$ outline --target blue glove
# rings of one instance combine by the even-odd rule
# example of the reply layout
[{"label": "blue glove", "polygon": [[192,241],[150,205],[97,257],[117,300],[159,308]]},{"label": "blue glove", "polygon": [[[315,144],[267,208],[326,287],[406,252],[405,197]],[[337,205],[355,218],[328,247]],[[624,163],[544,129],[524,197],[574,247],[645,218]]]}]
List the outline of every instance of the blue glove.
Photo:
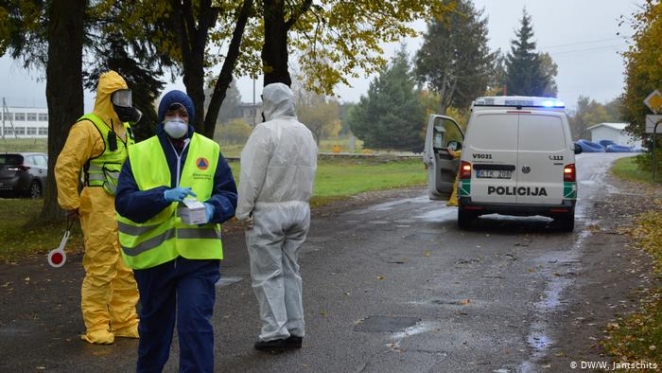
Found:
[{"label": "blue glove", "polygon": [[193,192],[192,192],[190,187],[183,188],[179,187],[178,188],[174,188],[164,191],[164,199],[168,202],[181,202],[189,195],[194,197],[197,195]]},{"label": "blue glove", "polygon": [[215,210],[215,209],[213,205],[209,203],[204,203],[206,215],[206,222],[204,223],[208,223],[212,220]]}]

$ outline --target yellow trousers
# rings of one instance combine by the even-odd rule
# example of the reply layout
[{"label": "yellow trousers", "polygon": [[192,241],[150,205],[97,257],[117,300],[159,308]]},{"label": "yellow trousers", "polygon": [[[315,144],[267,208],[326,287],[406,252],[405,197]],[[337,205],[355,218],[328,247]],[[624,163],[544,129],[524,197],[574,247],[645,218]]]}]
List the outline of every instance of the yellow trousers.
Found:
[{"label": "yellow trousers", "polygon": [[107,194],[101,187],[85,187],[81,195],[80,220],[84,237],[85,251],[83,259],[85,274],[81,291],[81,306],[83,317],[87,331],[81,338],[91,343],[104,344],[113,343],[115,336],[138,338],[137,329],[138,319],[136,307],[139,297],[137,287],[132,270],[125,266],[122,260],[118,238],[118,229],[114,206],[114,197]]}]

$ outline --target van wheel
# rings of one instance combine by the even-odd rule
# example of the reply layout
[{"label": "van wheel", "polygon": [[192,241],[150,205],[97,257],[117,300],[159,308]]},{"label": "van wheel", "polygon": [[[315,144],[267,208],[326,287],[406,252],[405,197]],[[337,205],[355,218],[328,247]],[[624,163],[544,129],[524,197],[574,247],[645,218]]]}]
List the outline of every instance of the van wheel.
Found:
[{"label": "van wheel", "polygon": [[560,230],[564,232],[572,232],[574,231],[575,221],[574,213],[568,216],[564,216],[557,219],[557,222]]},{"label": "van wheel", "polygon": [[460,208],[458,208],[458,221],[457,219],[459,229],[466,230],[470,228],[472,220],[474,219],[474,214],[466,211]]}]

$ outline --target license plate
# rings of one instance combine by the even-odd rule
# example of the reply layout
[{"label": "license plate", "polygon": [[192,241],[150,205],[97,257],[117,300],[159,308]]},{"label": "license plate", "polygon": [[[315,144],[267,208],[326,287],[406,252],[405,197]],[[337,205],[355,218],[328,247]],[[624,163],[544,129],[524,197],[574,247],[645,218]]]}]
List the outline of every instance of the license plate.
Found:
[{"label": "license plate", "polygon": [[476,174],[477,178],[483,178],[504,179],[510,179],[512,175],[512,171],[510,170],[476,170]]}]

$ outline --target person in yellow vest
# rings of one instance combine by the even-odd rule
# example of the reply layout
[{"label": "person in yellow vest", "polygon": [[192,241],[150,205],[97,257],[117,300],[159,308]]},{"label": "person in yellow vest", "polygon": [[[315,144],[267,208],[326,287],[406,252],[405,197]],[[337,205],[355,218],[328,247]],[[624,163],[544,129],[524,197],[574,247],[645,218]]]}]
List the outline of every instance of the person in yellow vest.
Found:
[{"label": "person in yellow vest", "polygon": [[[93,111],[80,118],[71,128],[64,146],[56,161],[55,172],[59,206],[65,210],[68,219],[80,219],[85,249],[83,259],[85,274],[81,291],[81,306],[86,332],[80,338],[92,344],[113,344],[115,337],[138,338],[136,305],[139,297],[132,271],[122,262],[118,240],[118,232],[114,202],[114,193],[121,167],[127,156],[127,149],[134,142],[129,122],[137,122],[141,116],[140,110],[132,107],[132,95],[124,79],[115,70],[100,74]],[[83,187],[79,194],[80,181]]]},{"label": "person in yellow vest", "polygon": [[[174,89],[163,96],[158,109],[159,125],[154,136],[133,146],[121,172],[117,189],[116,207],[118,214],[120,246],[125,263],[134,270],[141,298],[137,372],[161,372],[168,359],[175,326],[178,333],[180,351],[179,372],[214,372],[214,339],[211,321],[216,294],[215,285],[220,278],[220,261],[223,257],[220,224],[234,217],[237,200],[237,189],[232,172],[217,143],[195,132],[191,124],[194,120],[193,101],[183,92]],[[202,219],[195,224],[181,216],[194,202],[204,205]]]}]

